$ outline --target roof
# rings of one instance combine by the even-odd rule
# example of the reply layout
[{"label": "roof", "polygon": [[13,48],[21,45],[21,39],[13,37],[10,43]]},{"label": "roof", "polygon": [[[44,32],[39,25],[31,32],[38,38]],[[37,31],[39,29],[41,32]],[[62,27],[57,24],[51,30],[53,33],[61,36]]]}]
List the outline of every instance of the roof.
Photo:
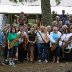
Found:
[{"label": "roof", "polygon": [[[27,14],[42,14],[41,6],[30,6],[20,5],[16,6],[10,5],[0,5],[0,13],[18,13],[23,12]],[[51,11],[54,11],[58,13],[56,14],[61,14],[63,9],[64,10],[66,11],[66,14],[72,14],[72,7],[65,7],[57,6],[55,7],[51,7]]]},{"label": "roof", "polygon": [[18,13],[23,12],[27,14],[41,14],[41,6],[27,6],[21,5],[17,6],[9,5],[0,5],[0,13]]}]

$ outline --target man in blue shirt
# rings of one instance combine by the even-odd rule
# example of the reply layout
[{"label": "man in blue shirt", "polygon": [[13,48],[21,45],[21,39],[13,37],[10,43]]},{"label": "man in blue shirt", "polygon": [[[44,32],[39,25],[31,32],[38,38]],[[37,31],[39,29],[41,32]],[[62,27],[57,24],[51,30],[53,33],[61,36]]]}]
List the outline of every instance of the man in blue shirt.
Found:
[{"label": "man in blue shirt", "polygon": [[67,20],[68,20],[66,13],[65,15],[65,10],[62,10],[62,15],[60,15],[60,19],[63,23],[63,25],[65,25]]},{"label": "man in blue shirt", "polygon": [[5,39],[4,34],[0,29],[0,63],[3,64],[3,59],[4,51],[3,47],[4,49],[4,41]]}]

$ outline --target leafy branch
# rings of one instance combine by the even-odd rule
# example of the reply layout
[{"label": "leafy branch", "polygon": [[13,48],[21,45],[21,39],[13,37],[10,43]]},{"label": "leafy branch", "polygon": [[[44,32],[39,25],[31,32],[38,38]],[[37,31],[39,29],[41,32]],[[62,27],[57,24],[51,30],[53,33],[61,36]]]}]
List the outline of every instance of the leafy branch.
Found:
[{"label": "leafy branch", "polygon": [[55,0],[56,2],[57,7],[61,2],[61,0]]},{"label": "leafy branch", "polygon": [[21,3],[25,0],[8,0],[15,3],[21,2]]}]

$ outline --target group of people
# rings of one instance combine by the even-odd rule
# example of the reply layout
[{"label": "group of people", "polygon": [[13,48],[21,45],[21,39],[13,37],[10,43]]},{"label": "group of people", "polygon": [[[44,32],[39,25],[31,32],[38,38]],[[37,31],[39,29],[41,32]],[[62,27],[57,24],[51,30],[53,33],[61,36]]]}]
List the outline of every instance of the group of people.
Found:
[{"label": "group of people", "polygon": [[[30,28],[29,30],[27,26],[27,25],[22,23],[21,25],[20,23],[19,27],[17,26],[10,26],[10,24],[6,24],[3,30],[1,31],[0,29],[0,63],[4,65],[4,63],[5,65],[7,61],[10,66],[14,66],[15,68],[15,62],[16,58],[19,64],[20,63],[24,61],[25,60],[30,61],[28,62],[34,63],[37,59],[39,64],[40,64],[44,61],[45,64],[49,62],[47,61],[50,61],[58,63],[63,60],[64,61],[72,61],[72,23],[68,20],[67,20],[64,18],[63,17],[67,17],[63,14],[63,15],[59,17],[59,16],[54,17],[57,19],[54,21],[53,21],[52,25],[44,26],[43,25],[39,27],[38,28],[37,24],[35,24],[31,27]],[[60,17],[61,17],[63,18],[61,20]]]}]

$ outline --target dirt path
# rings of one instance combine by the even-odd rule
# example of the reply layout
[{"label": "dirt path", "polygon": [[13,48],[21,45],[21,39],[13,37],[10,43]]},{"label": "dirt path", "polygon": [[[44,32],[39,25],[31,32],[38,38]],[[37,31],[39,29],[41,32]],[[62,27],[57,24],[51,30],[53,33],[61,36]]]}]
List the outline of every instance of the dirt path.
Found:
[{"label": "dirt path", "polygon": [[0,72],[72,72],[72,62],[65,64],[67,63],[59,63],[61,64],[52,63],[44,64],[44,63],[39,65],[37,62],[32,64],[30,63],[26,63],[16,64],[16,65],[15,69],[14,67],[9,67],[8,65],[4,66],[0,65]]}]

